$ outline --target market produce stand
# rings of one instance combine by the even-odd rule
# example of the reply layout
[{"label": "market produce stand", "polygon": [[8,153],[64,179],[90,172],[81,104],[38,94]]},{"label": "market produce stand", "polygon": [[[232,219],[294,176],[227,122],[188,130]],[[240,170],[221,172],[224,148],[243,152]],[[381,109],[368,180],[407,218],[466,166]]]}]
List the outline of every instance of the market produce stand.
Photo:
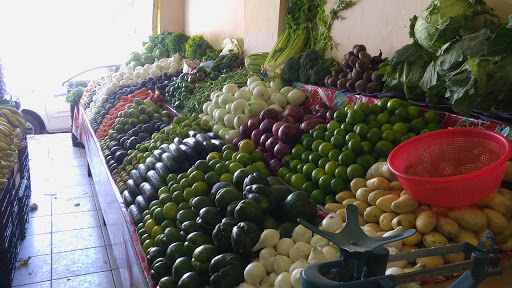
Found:
[{"label": "market produce stand", "polygon": [[[88,163],[98,195],[101,208],[111,240],[115,258],[120,267],[123,283],[128,283],[133,287],[152,287],[149,270],[137,236],[134,225],[127,212],[127,208],[124,204],[120,193],[110,173],[103,157],[99,143],[86,117],[82,105],[80,109],[76,111],[74,119],[74,132],[85,146]],[[324,102],[333,107],[339,109],[347,105],[361,102],[374,103],[378,101],[377,97],[364,96],[323,87],[299,83],[295,83],[293,87],[302,89],[308,96],[306,107],[313,107],[319,103]],[[443,128],[458,127],[476,127],[501,133],[510,138],[508,126],[498,123],[464,117],[449,113],[441,112]],[[506,269],[503,276],[493,277],[484,282],[480,287],[492,287],[498,283],[512,280],[512,270]],[[430,285],[424,287],[448,287],[453,280],[448,280]],[[171,112],[174,118],[177,114],[171,107],[166,106],[167,110]]]},{"label": "market produce stand", "polygon": [[86,117],[82,106],[80,104],[80,109],[75,110],[74,124],[78,139],[84,144],[87,156],[87,165],[92,175],[99,200],[100,206],[112,245],[114,256],[119,266],[123,283],[128,287],[149,287],[149,270],[145,264],[145,259],[142,253],[132,221],[128,216],[126,208],[122,200],[119,192],[106,165],[99,143]]}]

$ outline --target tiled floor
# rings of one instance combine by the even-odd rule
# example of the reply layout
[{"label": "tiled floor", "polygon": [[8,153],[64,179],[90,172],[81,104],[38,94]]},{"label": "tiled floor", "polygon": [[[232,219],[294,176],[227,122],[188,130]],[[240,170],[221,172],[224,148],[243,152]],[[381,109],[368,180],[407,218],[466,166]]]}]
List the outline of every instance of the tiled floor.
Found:
[{"label": "tiled floor", "polygon": [[30,214],[26,240],[21,242],[19,258],[31,257],[29,264],[16,270],[13,286],[20,288],[58,288],[75,287],[118,288],[122,287],[118,266],[112,256],[112,249],[107,231],[101,214],[92,180],[87,174],[85,150],[73,147],[70,133],[30,136],[28,141],[32,190],[32,202],[37,203],[38,209]]}]

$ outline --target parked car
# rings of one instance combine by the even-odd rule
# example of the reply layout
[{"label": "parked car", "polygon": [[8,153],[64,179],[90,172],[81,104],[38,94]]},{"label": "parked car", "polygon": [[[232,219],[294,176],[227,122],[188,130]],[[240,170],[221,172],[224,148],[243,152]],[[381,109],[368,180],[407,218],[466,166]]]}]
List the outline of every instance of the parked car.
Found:
[{"label": "parked car", "polygon": [[97,79],[111,72],[117,72],[121,66],[120,64],[95,67],[81,72],[64,81],[59,87],[51,87],[43,91],[35,91],[30,95],[26,95],[21,98],[21,111],[25,118],[28,127],[31,128],[33,134],[71,132],[71,122],[72,116],[70,110],[70,104],[65,101],[66,95],[73,89],[79,86],[86,87],[90,81]]}]

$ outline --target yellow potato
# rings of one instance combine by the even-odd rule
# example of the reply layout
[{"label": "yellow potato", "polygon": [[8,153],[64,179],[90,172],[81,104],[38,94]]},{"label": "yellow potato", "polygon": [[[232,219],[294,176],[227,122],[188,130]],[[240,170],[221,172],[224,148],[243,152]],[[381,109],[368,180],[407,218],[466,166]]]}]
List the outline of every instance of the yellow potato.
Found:
[{"label": "yellow potato", "polygon": [[487,217],[488,226],[491,231],[495,233],[502,233],[506,230],[508,223],[507,219],[503,215],[496,211],[491,209],[485,208],[482,211]]},{"label": "yellow potato", "polygon": [[353,203],[358,209],[358,211],[359,215],[363,216],[365,211],[368,207],[371,207],[365,202],[361,201],[357,201]]},{"label": "yellow potato", "polygon": [[372,192],[371,192],[368,197],[368,203],[375,206],[377,201],[381,198],[388,195],[392,195],[393,194],[398,196],[399,198],[400,192],[401,191],[395,190],[386,190],[388,191],[382,190],[376,190]]},{"label": "yellow potato", "polygon": [[[379,232],[381,231],[381,229],[378,223],[378,218],[376,223],[368,223],[364,225],[364,227],[368,227],[373,229],[374,231]],[[371,222],[369,221],[365,219],[367,222]],[[375,207],[374,205],[373,207]]]},{"label": "yellow potato", "polygon": [[365,211],[363,216],[366,221],[372,223],[378,223],[379,221],[380,216],[385,213],[383,210],[376,206],[369,206]]},{"label": "yellow potato", "polygon": [[[418,248],[418,247],[414,245],[405,245],[405,243],[402,244],[404,244],[400,250],[398,251],[403,252],[408,252],[419,249]],[[411,260],[406,260],[411,264],[415,264],[416,260],[417,259],[409,259]],[[402,242],[404,242],[403,239]],[[421,242],[421,237],[420,240]]]},{"label": "yellow potato", "polygon": [[447,216],[448,214],[449,209],[447,208],[439,207],[435,207],[431,209],[436,215],[437,216]]},{"label": "yellow potato", "polygon": [[430,232],[423,235],[423,242],[424,246],[428,248],[444,246],[448,245],[448,241],[446,237],[444,237],[441,233],[437,232]]},{"label": "yellow potato", "polygon": [[364,216],[358,215],[358,218],[359,226],[363,226],[367,224],[367,223],[363,217]]},{"label": "yellow potato", "polygon": [[512,238],[509,238],[507,241],[499,244],[500,245],[500,249],[504,251],[508,251],[512,250]]},{"label": "yellow potato", "polygon": [[512,202],[501,194],[495,191],[494,193],[493,193],[487,198],[475,204],[476,206],[490,208],[497,211],[507,218],[508,219],[510,219],[512,215]]},{"label": "yellow potato", "polygon": [[353,203],[358,202],[358,200],[354,198],[350,198],[352,199],[345,199],[347,200],[343,201],[342,205],[345,207],[346,207],[351,204],[355,204]]},{"label": "yellow potato", "polygon": [[403,190],[403,188],[399,181],[394,181],[390,183],[390,190]]},{"label": "yellow potato", "polygon": [[406,195],[410,195],[406,190],[402,190],[400,193],[399,197],[400,195],[400,197]]},{"label": "yellow potato", "polygon": [[465,254],[461,252],[459,253],[447,254],[442,256],[445,262],[445,263],[449,264],[461,262],[465,260]]},{"label": "yellow potato", "polygon": [[413,234],[413,235],[403,239],[402,241],[404,245],[411,245],[409,246],[415,245],[422,241],[423,237],[423,235],[417,231]]},{"label": "yellow potato", "polygon": [[394,230],[400,226],[402,226],[405,230],[413,228],[415,224],[416,218],[414,214],[408,213],[404,213],[406,214],[401,214],[396,217],[392,220],[392,226]]},{"label": "yellow potato", "polygon": [[476,234],[472,231],[468,230],[464,228],[460,228],[459,231],[458,235],[452,239],[457,243],[460,243],[467,242],[476,246],[478,244],[478,240]]},{"label": "yellow potato", "polygon": [[400,198],[392,203],[391,208],[394,212],[401,213],[410,213],[415,211],[418,207],[418,201],[413,197],[409,195],[401,195]]},{"label": "yellow potato", "polygon": [[436,217],[437,221],[436,227],[437,231],[444,235],[445,237],[452,238],[456,238],[459,233],[459,232],[460,227],[459,226],[456,222],[449,218],[444,216],[438,216]]},{"label": "yellow potato", "polygon": [[342,221],[345,222],[346,222],[346,211],[345,209],[341,209],[337,211],[336,214],[340,215],[342,217]]},{"label": "yellow potato", "polygon": [[[499,193],[500,194],[504,197],[508,199],[508,200],[512,202],[512,191],[506,188],[498,188],[495,192]],[[508,162],[508,163],[512,163],[512,162]]]},{"label": "yellow potato", "polygon": [[344,209],[346,208],[342,205],[344,204],[336,203],[329,203],[325,205],[325,210],[328,212],[336,212],[341,209],[345,210]]},{"label": "yellow potato", "polygon": [[444,265],[444,260],[442,256],[429,256],[431,257],[418,258],[416,259],[416,263],[418,264],[423,263],[425,266],[425,268],[431,268],[438,267]]},{"label": "yellow potato", "polygon": [[376,177],[372,179],[371,179],[366,182],[366,187],[367,187],[374,190],[389,190],[390,188],[390,182],[386,179],[382,177]]},{"label": "yellow potato", "polygon": [[387,231],[380,231],[378,232],[377,233],[378,238],[379,237],[383,237],[384,235]]},{"label": "yellow potato", "polygon": [[451,209],[448,213],[448,217],[455,221],[461,226],[471,231],[477,232],[486,228],[488,224],[486,214],[479,210],[471,207],[462,207],[456,208]]},{"label": "yellow potato", "polygon": [[393,219],[398,216],[398,214],[393,212],[389,212],[391,213],[385,213],[380,216],[379,220],[379,224],[383,232],[384,231],[389,231],[393,229],[392,224]]},{"label": "yellow potato", "polygon": [[356,193],[356,199],[361,200],[359,201],[363,201],[367,203],[368,203],[368,197],[370,193],[374,191],[375,190],[365,187],[358,189],[358,191]]},{"label": "yellow potato", "polygon": [[390,181],[396,181],[397,179],[396,175],[393,174],[389,168],[389,167],[386,162],[377,162],[369,168],[366,175],[366,179],[371,179],[377,177],[382,177]]},{"label": "yellow potato", "polygon": [[376,205],[380,208],[386,212],[393,212],[393,210],[391,208],[392,203],[400,198],[397,195],[391,194],[390,195],[384,196],[377,200]]},{"label": "yellow potato", "polygon": [[430,206],[424,205],[420,205],[414,212],[415,215],[419,215],[421,212],[425,211],[429,211],[431,210]]},{"label": "yellow potato", "polygon": [[433,230],[436,226],[437,221],[435,213],[431,211],[423,211],[417,216],[415,224],[416,225],[416,229],[421,233],[427,233]]},{"label": "yellow potato", "polygon": [[350,186],[351,190],[354,194],[361,188],[366,187],[366,180],[363,178],[355,178],[351,181]]},{"label": "yellow potato", "polygon": [[355,198],[355,196],[351,191],[345,190],[338,193],[335,198],[339,203],[343,203],[346,199],[351,199]]}]

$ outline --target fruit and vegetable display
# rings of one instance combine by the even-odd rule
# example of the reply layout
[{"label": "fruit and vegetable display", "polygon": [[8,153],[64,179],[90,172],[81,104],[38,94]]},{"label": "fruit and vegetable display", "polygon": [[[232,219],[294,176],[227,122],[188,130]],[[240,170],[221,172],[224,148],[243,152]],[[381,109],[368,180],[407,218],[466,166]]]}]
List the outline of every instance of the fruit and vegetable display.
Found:
[{"label": "fruit and vegetable display", "polygon": [[[493,111],[506,114],[511,113],[510,97],[512,90],[508,80],[512,74],[510,49],[512,28],[512,17],[505,23],[500,23],[492,8],[483,1],[470,1],[458,0],[449,4],[443,1],[434,1],[427,6],[419,16],[414,16],[411,20],[410,34],[414,41],[396,51],[385,70],[387,80],[383,91],[402,91],[409,99],[424,101],[430,104],[442,104],[446,102],[452,104],[454,109],[469,116],[473,110]],[[444,13],[447,11],[456,11],[456,13]]]},{"label": "fruit and vegetable display", "polygon": [[26,146],[23,142],[23,137],[27,128],[26,124],[21,113],[13,107],[9,105],[2,104],[0,107],[0,178],[0,191],[7,184],[9,176],[13,167],[15,166],[18,161],[18,150]]}]

